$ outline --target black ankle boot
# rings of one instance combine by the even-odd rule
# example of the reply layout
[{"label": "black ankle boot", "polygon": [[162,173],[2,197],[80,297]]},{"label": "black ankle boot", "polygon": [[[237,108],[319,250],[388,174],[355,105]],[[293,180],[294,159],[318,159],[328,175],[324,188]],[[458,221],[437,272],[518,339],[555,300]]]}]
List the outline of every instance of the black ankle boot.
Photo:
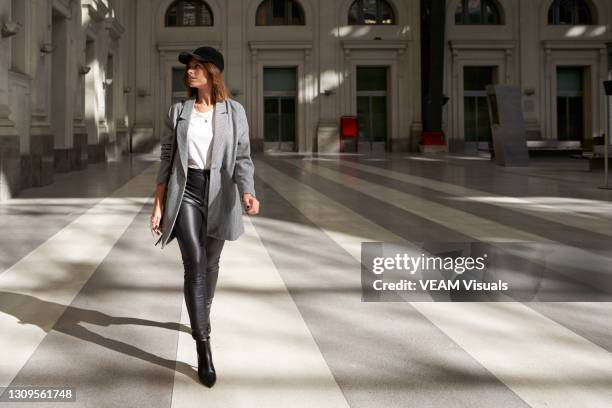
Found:
[{"label": "black ankle boot", "polygon": [[205,385],[210,388],[215,384],[216,380],[216,372],[213,363],[211,350],[210,343],[210,336],[205,340],[196,340],[196,344],[198,356],[198,376],[201,382]]}]

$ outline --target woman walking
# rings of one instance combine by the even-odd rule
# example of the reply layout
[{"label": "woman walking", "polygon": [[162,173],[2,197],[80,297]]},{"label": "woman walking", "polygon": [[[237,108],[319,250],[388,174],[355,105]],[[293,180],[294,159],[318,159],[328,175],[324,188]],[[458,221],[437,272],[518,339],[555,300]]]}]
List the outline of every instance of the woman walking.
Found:
[{"label": "woman walking", "polygon": [[247,214],[254,215],[259,212],[259,203],[255,196],[253,175],[254,168],[250,155],[249,130],[245,111],[241,104],[230,98],[222,76],[224,61],[220,52],[210,47],[201,47],[190,53],[184,52],[179,55],[179,61],[186,65],[184,80],[189,99],[170,106],[161,145],[161,162],[157,176],[154,206],[151,218],[151,228],[154,234],[160,235],[156,245],[161,242],[163,248],[176,237],[180,249],[184,268],[184,294],[198,355],[198,376],[203,384],[211,388],[217,380],[210,345],[210,312],[218,276],[220,256],[225,240],[236,240],[244,231],[242,216],[243,205]]}]

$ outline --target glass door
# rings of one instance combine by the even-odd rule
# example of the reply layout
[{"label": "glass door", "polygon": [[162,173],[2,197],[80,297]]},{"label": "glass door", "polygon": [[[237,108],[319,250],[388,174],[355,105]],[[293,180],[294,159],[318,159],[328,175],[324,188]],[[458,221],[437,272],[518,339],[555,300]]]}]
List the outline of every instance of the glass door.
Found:
[{"label": "glass door", "polygon": [[583,87],[584,70],[580,67],[557,67],[557,139],[563,141],[582,141],[584,134],[584,110]]},{"label": "glass door", "polygon": [[357,111],[358,125],[359,129],[358,133],[359,153],[368,153],[374,151],[382,152],[386,151],[387,129],[387,67],[371,67],[357,67]]},{"label": "glass door", "polygon": [[491,126],[487,102],[486,89],[486,85],[494,84],[494,67],[466,67],[464,69],[464,140],[466,150],[471,151],[477,150],[489,151],[492,147],[492,139]]},{"label": "glass door", "polygon": [[294,67],[286,68],[273,68],[264,68],[264,150],[289,151],[295,151],[296,147],[296,106],[295,102],[296,96],[296,70]]}]

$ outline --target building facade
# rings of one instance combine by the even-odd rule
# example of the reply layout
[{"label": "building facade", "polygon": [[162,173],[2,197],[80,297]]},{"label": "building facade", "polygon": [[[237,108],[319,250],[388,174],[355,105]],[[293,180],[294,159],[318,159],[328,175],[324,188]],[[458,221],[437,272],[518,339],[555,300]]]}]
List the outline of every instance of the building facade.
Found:
[{"label": "building facade", "polygon": [[88,163],[115,160],[129,151],[127,100],[124,88],[129,70],[125,56],[129,51],[124,36],[125,2],[86,0],[77,1],[63,0],[1,0],[0,5],[2,32],[0,43],[0,174],[0,201],[16,195],[23,188],[51,184],[55,173],[83,169]]},{"label": "building facade", "polygon": [[[226,56],[224,75],[233,97],[245,106],[249,120],[252,151],[324,152],[338,140],[341,116],[357,116],[359,123],[359,151],[417,151],[422,131],[421,50],[421,22],[425,14],[418,0],[0,0],[1,34],[0,49],[0,201],[15,195],[20,189],[52,183],[55,172],[81,170],[89,163],[118,159],[131,152],[150,152],[157,145],[169,105],[186,96],[182,81],[184,66],[177,61],[178,53],[205,45],[217,48]],[[486,148],[490,138],[489,116],[484,90],[488,83],[513,84],[521,88],[523,111],[531,147],[587,146],[606,130],[606,105],[601,81],[608,79],[611,7],[607,0],[446,0],[444,53],[443,88],[447,101],[442,108],[442,128],[451,151],[463,152]]]},{"label": "building facade", "polygon": [[486,83],[512,84],[520,88],[522,95],[522,107],[530,147],[546,146],[553,147],[589,146],[595,136],[599,136],[606,132],[606,106],[602,83],[609,75],[609,52],[607,44],[611,41],[610,20],[612,13],[612,3],[604,0],[485,0],[479,1],[451,0],[447,2],[444,90],[449,99],[445,109],[445,132],[452,150],[474,150],[479,140],[481,145],[491,138],[484,89]]},{"label": "building facade", "polygon": [[[381,14],[375,25],[356,24],[369,17],[354,13],[361,1],[254,1],[246,0],[204,2],[207,18],[198,20],[188,13],[201,14],[203,9],[181,10],[181,3],[170,0],[147,1],[137,1],[137,43],[149,45],[136,50],[136,59],[149,62],[138,66],[140,84],[136,88],[146,88],[151,95],[147,102],[137,107],[136,119],[151,120],[151,111],[158,112],[154,122],[139,127],[140,135],[135,136],[144,140],[162,124],[163,115],[171,101],[185,95],[181,79],[183,67],[177,60],[179,52],[207,45],[220,49],[226,60],[224,75],[234,97],[245,106],[249,118],[253,150],[275,150],[307,152],[317,151],[318,136],[330,132],[338,134],[339,117],[363,111],[372,118],[368,135],[370,141],[397,150],[407,150],[410,134],[418,135],[420,131],[419,23],[418,1],[396,2],[387,9],[376,11]],[[355,16],[355,24],[348,24],[352,11]]]}]

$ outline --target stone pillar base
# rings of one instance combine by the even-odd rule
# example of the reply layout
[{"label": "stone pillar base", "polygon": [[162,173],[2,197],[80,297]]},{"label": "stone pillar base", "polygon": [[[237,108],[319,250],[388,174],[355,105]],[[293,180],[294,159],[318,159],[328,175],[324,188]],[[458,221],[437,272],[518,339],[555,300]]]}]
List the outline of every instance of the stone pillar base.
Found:
[{"label": "stone pillar base", "polygon": [[54,179],[54,158],[53,135],[31,135],[31,144],[30,149],[31,165],[32,187],[38,187],[52,184]]},{"label": "stone pillar base", "polygon": [[28,188],[32,186],[32,158],[30,154],[21,155],[20,160],[21,171],[20,172],[20,189],[22,190]]},{"label": "stone pillar base", "polygon": [[74,148],[54,148],[54,170],[59,173],[63,173],[72,171],[75,167],[75,163],[73,162],[74,156]]},{"label": "stone pillar base", "polygon": [[338,153],[340,148],[339,147],[339,128],[337,122],[320,122],[317,127],[317,134],[316,143],[317,141],[316,151],[320,153]]},{"label": "stone pillar base", "polygon": [[158,139],[154,138],[153,129],[149,127],[134,127],[132,134],[132,142],[131,151],[134,153],[151,153],[158,147],[160,142]]},{"label": "stone pillar base", "polygon": [[117,145],[118,155],[120,156],[129,155],[129,139],[128,135],[127,130],[123,130],[125,131],[117,131],[116,135],[117,139]]},{"label": "stone pillar base", "polygon": [[411,127],[410,132],[410,140],[408,146],[408,150],[406,151],[413,152],[418,152],[419,150],[419,145],[421,141],[421,135],[422,131],[419,125],[415,127]]},{"label": "stone pillar base", "polygon": [[106,149],[104,144],[88,144],[88,163],[95,163],[106,162]]},{"label": "stone pillar base", "polygon": [[117,143],[116,141],[110,142],[110,141],[106,143],[105,144],[105,154],[108,161],[116,161],[120,160],[120,155],[117,148]]},{"label": "stone pillar base", "polygon": [[20,190],[20,173],[21,169],[20,150],[20,141],[18,135],[2,135],[0,138],[0,202],[3,202],[17,195]]},{"label": "stone pillar base", "polygon": [[404,138],[398,138],[394,139],[391,139],[390,143],[391,151],[394,152],[409,152],[411,148],[410,143],[410,139]]},{"label": "stone pillar base", "polygon": [[74,136],[74,150],[73,148],[75,170],[81,170],[86,168],[88,163],[88,152],[87,133],[75,133]]}]

